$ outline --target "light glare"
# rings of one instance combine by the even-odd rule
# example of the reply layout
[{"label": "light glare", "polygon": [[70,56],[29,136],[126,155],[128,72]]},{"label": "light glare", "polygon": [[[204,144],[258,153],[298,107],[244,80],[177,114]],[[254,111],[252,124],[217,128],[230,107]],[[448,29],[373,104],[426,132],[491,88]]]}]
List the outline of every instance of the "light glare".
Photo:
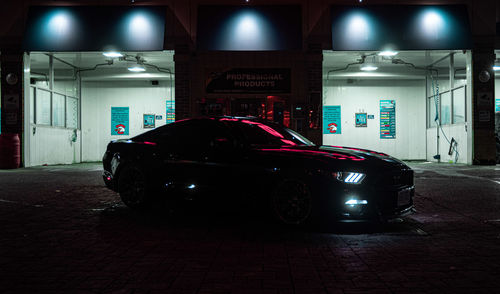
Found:
[{"label": "light glare", "polygon": [[66,37],[70,32],[71,23],[68,15],[67,14],[63,12],[58,12],[60,13],[55,14],[50,20],[48,24],[49,29],[52,34],[58,37]]},{"label": "light glare", "polygon": [[352,39],[357,41],[368,40],[369,34],[369,25],[366,19],[366,18],[361,15],[355,15],[348,21],[347,30],[347,35]]},{"label": "light glare", "polygon": [[140,66],[132,66],[134,67],[129,67],[128,70],[132,72],[144,72],[145,70],[145,68]]},{"label": "light glare", "polygon": [[439,37],[440,32],[442,32],[445,24],[445,22],[442,16],[435,11],[428,11],[424,15],[423,14],[421,26],[422,25],[423,32],[426,36],[431,38],[438,39]]},{"label": "light glare", "polygon": [[363,65],[359,68],[363,71],[374,71],[378,69],[378,67],[377,66],[369,65]]},{"label": "light glare", "polygon": [[119,52],[104,52],[103,55],[107,57],[114,58],[115,58],[124,57],[122,56],[124,55]]},{"label": "light glare", "polygon": [[345,205],[364,205],[368,204],[368,201],[366,200],[359,200],[355,199],[351,199],[347,201],[346,200]]},{"label": "light glare", "polygon": [[380,56],[386,56],[390,57],[394,56],[398,54],[398,52],[394,51],[386,50],[388,51],[382,51],[377,54]]},{"label": "light glare", "polygon": [[498,65],[494,65],[493,68],[494,71],[499,71],[500,70],[500,66]]}]

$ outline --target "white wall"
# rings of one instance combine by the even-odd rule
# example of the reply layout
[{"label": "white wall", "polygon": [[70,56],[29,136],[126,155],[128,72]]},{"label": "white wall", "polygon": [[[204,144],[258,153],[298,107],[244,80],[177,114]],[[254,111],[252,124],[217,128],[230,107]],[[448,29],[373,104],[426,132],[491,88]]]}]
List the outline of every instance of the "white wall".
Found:
[{"label": "white wall", "polygon": [[[81,125],[82,133],[82,161],[101,161],[107,145],[111,140],[118,139],[129,138],[137,135],[149,130],[143,128],[143,114],[154,114],[162,116],[162,120],[156,120],[156,126],[164,125],[166,121],[166,100],[171,98],[169,81],[160,81],[159,85],[153,86],[150,81],[127,81],[85,82],[82,82],[82,107],[81,111],[82,117]],[[129,107],[129,135],[125,136],[117,135],[111,136],[111,107]]]},{"label": "white wall", "polygon": [[81,132],[77,131],[76,142],[71,141],[75,133],[72,129],[68,129],[45,126],[37,126],[31,125],[30,136],[30,162],[25,165],[28,166],[34,166],[46,164],[68,164],[80,162],[80,146]]},{"label": "white wall", "polygon": [[[364,80],[355,80],[352,84],[344,80],[335,80],[323,81],[323,105],[341,105],[342,134],[331,134],[323,135],[323,145],[337,145],[364,148],[386,153],[400,159],[421,160],[426,160],[426,115],[425,80],[382,80],[366,79]],[[380,139],[380,100],[396,100],[396,139]],[[367,119],[367,127],[355,127],[355,112],[365,112],[369,115],[374,115],[374,119]]]},{"label": "white wall", "polygon": [[[455,163],[455,159],[457,163],[468,163],[467,155],[469,151],[467,143],[467,132],[465,131],[466,123],[459,123],[461,124],[447,125],[442,125],[442,131],[439,132],[439,153],[441,157],[441,162],[448,163]],[[427,161],[438,161],[432,157],[438,153],[436,153],[437,143],[437,133],[436,128],[429,128],[427,131]],[[458,158],[456,158],[456,153],[453,152],[451,156],[448,155],[450,144],[443,135],[443,131],[450,141],[453,139],[457,142],[456,150],[458,151]]]}]

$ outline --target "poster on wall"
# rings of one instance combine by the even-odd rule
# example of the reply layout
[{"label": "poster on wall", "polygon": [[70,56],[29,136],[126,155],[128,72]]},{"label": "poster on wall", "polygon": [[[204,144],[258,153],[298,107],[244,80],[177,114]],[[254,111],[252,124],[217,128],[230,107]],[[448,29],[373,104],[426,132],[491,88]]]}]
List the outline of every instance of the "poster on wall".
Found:
[{"label": "poster on wall", "polygon": [[380,100],[380,139],[395,139],[396,135],[396,115],[395,100]]},{"label": "poster on wall", "polygon": [[323,134],[341,134],[341,106],[323,106]]},{"label": "poster on wall", "polygon": [[355,113],[355,126],[358,127],[367,127],[367,114],[365,113]]},{"label": "poster on wall", "polygon": [[155,128],[155,114],[143,114],[143,128]]},{"label": "poster on wall", "polygon": [[166,101],[166,125],[175,121],[175,101],[173,101],[169,100],[171,101]]},{"label": "poster on wall", "polygon": [[500,112],[500,98],[497,98],[495,101],[495,112]]},{"label": "poster on wall", "polygon": [[111,107],[111,135],[129,135],[129,107]]}]

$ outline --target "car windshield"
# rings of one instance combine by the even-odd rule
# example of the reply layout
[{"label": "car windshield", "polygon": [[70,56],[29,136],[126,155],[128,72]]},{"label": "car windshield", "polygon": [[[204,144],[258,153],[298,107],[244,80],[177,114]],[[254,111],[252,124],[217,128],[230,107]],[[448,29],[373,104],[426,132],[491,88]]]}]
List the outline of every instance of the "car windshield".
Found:
[{"label": "car windshield", "polygon": [[280,146],[284,145],[297,146],[314,146],[314,143],[296,132],[290,129],[273,124],[250,120],[229,120],[223,121],[232,131],[236,135],[243,138],[247,144],[257,146]]}]

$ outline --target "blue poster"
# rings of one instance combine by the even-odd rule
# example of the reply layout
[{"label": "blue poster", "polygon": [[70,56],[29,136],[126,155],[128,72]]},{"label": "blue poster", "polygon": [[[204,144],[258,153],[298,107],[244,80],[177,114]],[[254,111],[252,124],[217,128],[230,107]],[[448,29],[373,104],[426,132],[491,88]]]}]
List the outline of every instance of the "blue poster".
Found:
[{"label": "blue poster", "polygon": [[111,135],[129,135],[129,107],[111,107]]},{"label": "blue poster", "polygon": [[396,135],[396,119],[395,104],[395,100],[380,100],[380,139],[395,139]]},{"label": "blue poster", "polygon": [[341,106],[323,106],[323,134],[341,134]]},{"label": "blue poster", "polygon": [[496,98],[498,99],[495,99],[495,112],[500,112],[500,98]]},{"label": "blue poster", "polygon": [[146,128],[155,128],[155,115],[153,114],[143,114],[143,127]]},{"label": "blue poster", "polygon": [[358,127],[367,127],[367,114],[365,113],[355,113],[355,126]]},{"label": "blue poster", "polygon": [[169,100],[170,101],[166,101],[166,125],[175,121],[175,101]]}]

